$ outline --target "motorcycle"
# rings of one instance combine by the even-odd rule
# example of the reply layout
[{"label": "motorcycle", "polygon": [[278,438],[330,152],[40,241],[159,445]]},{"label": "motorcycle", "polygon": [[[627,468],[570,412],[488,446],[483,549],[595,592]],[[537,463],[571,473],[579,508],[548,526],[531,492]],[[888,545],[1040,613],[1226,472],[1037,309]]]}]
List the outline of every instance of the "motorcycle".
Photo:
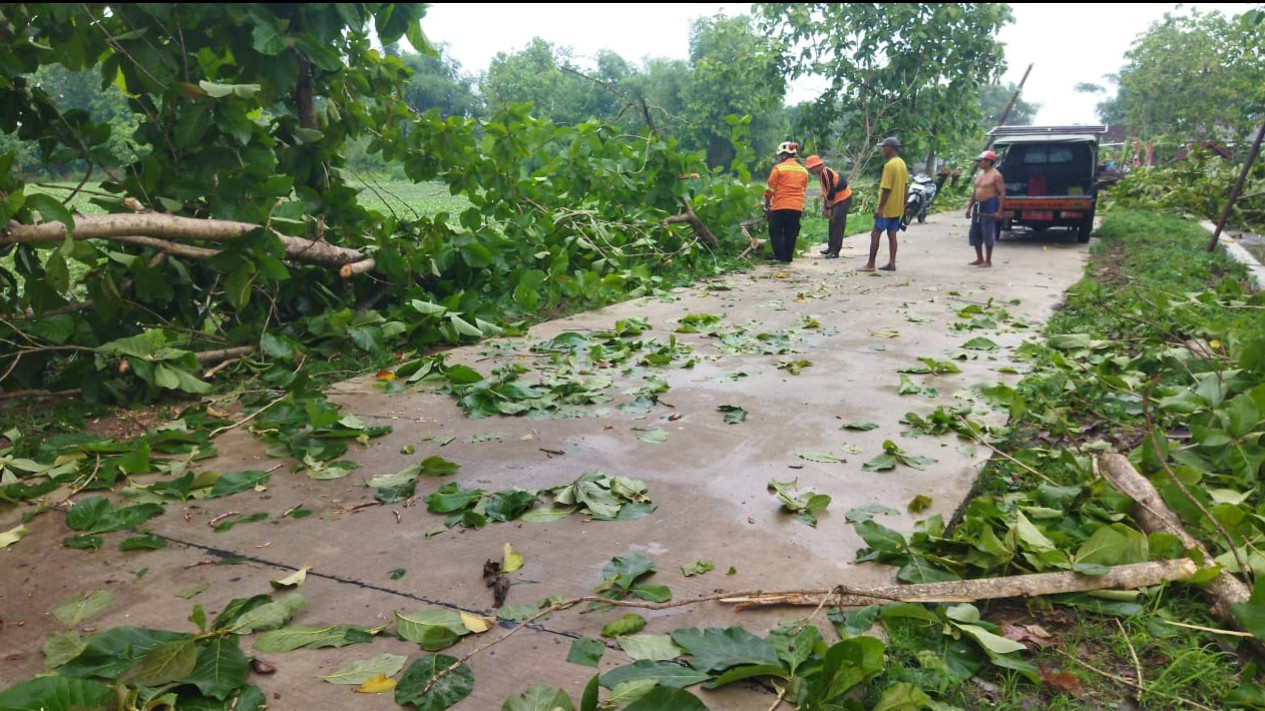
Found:
[{"label": "motorcycle", "polygon": [[910,182],[905,205],[905,209],[902,224],[907,225],[912,223],[915,217],[919,223],[925,222],[929,209],[939,190],[942,180],[936,180],[924,173],[917,173]]}]

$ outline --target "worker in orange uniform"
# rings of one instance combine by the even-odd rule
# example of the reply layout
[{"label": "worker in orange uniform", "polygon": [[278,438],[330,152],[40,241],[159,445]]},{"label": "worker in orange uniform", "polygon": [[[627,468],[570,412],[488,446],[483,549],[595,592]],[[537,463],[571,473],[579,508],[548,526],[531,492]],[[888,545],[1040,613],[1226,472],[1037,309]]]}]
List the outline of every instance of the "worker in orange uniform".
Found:
[{"label": "worker in orange uniform", "polygon": [[820,253],[827,259],[838,258],[846,228],[847,217],[852,201],[852,193],[846,177],[829,168],[819,156],[813,155],[806,159],[805,166],[809,173],[818,177],[821,186],[823,211],[821,215],[829,220],[827,248]]},{"label": "worker in orange uniform", "polygon": [[771,171],[764,194],[764,207],[768,216],[770,243],[773,254],[773,260],[788,264],[792,261],[799,232],[806,191],[810,176],[807,170],[796,158],[798,147],[795,142],[783,142],[777,148],[778,162]]}]

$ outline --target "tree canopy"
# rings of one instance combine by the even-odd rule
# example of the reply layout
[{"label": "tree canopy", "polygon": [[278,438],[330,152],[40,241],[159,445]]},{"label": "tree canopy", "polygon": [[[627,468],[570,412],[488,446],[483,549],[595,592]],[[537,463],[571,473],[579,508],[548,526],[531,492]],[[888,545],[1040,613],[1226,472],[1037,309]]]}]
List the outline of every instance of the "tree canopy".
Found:
[{"label": "tree canopy", "polygon": [[1258,126],[1265,113],[1265,37],[1255,25],[1240,18],[1228,18],[1220,12],[1201,13],[1196,10],[1184,16],[1170,13],[1139,36],[1125,56],[1126,62],[1118,74],[1118,95],[1100,107],[1100,114],[1109,109],[1125,117],[1131,131],[1144,139],[1171,136],[1183,141],[1213,139],[1241,141]]},{"label": "tree canopy", "polygon": [[792,78],[810,75],[823,77],[830,83],[802,118],[812,140],[824,146],[838,142],[855,163],[863,163],[875,154],[877,142],[887,135],[895,135],[916,154],[925,155],[943,149],[976,128],[980,90],[993,83],[1004,69],[1004,48],[995,38],[1000,27],[1013,20],[1009,5],[977,3],[763,3],[755,5],[762,26],[789,49],[784,58],[786,75]]}]

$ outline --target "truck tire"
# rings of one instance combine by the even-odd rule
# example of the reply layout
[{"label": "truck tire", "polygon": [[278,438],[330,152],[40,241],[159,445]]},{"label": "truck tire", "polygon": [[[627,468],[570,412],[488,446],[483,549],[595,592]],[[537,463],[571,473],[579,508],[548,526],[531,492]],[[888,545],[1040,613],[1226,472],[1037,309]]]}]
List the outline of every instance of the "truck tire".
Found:
[{"label": "truck tire", "polygon": [[1093,226],[1094,213],[1090,211],[1083,219],[1082,223],[1077,229],[1077,242],[1082,244],[1089,242]]}]

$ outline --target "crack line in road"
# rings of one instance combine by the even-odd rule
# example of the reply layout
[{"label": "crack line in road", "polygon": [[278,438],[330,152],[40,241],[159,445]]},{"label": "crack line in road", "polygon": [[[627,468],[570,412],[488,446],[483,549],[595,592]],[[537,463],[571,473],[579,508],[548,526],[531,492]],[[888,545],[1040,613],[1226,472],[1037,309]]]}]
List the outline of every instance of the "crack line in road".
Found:
[{"label": "crack line in road", "polygon": [[[436,600],[358,580],[316,571],[309,568],[306,575],[377,592],[381,592],[432,605],[444,607],[455,611],[476,614],[452,603]],[[155,534],[160,538],[189,548],[196,549],[223,559],[230,559],[246,561],[284,570],[298,572],[299,568],[286,564],[272,561],[255,556],[239,554],[233,551],[184,540],[161,534]],[[550,629],[542,625],[533,623],[525,626],[531,630],[573,639],[589,639],[581,634]],[[518,626],[517,622],[497,617],[497,626],[506,629],[512,629]],[[622,649],[615,642],[601,642],[609,649]]]}]

